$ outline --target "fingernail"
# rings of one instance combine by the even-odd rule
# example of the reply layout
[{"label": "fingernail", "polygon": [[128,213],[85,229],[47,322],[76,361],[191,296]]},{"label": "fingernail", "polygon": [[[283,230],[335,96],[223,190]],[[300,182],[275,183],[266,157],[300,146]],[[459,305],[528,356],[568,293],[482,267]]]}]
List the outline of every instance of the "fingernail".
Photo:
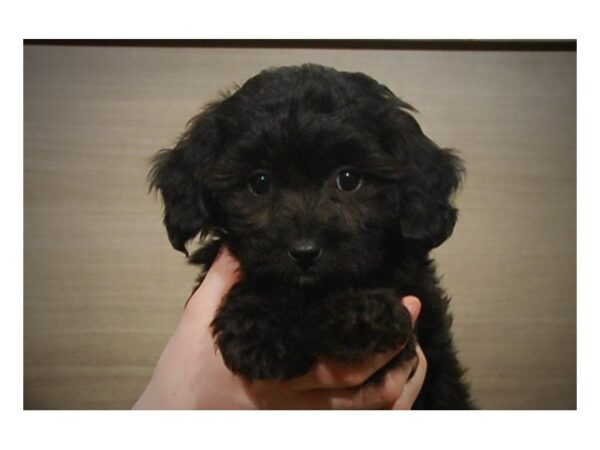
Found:
[{"label": "fingernail", "polygon": [[402,299],[404,305],[409,311],[413,320],[417,318],[420,312],[421,307],[421,303],[419,299],[417,297],[413,296],[407,296]]}]

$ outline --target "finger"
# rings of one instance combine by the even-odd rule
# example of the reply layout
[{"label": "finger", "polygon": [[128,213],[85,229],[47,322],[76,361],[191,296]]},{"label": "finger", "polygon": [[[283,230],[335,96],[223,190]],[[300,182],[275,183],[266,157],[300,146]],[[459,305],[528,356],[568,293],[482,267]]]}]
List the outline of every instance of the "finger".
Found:
[{"label": "finger", "polygon": [[363,361],[357,362],[345,362],[329,360],[320,361],[305,375],[281,383],[286,383],[288,388],[295,390],[301,391],[313,389],[341,389],[359,386],[384,366],[401,351],[401,347],[387,352],[377,353]]},{"label": "finger", "polygon": [[385,375],[384,379],[379,384],[368,384],[354,388],[338,391],[330,396],[331,407],[334,409],[385,409],[390,408],[398,399],[402,397],[405,387],[411,374],[416,369],[417,363],[416,357],[389,370]]},{"label": "finger", "polygon": [[244,386],[247,393],[260,408],[275,409],[280,407],[287,409],[389,409],[397,399],[401,397],[405,384],[415,368],[417,357],[412,360],[405,362],[389,371],[381,382],[375,385],[368,384],[344,389],[315,389],[303,391],[292,391],[284,384],[287,382],[261,381],[252,381],[244,380]]},{"label": "finger", "polygon": [[187,309],[196,307],[201,304],[203,310],[211,309],[216,310],[222,299],[235,283],[240,280],[241,274],[238,261],[234,258],[226,247],[222,247],[201,284],[188,301]]},{"label": "finger", "polygon": [[417,297],[413,296],[405,296],[402,300],[403,305],[405,306],[410,313],[413,325],[416,321],[420,313],[421,307],[421,302]]},{"label": "finger", "polygon": [[412,377],[407,382],[401,395],[394,404],[392,409],[405,410],[411,409],[421,390],[424,382],[427,370],[427,360],[419,345],[416,349],[418,360],[418,364]]}]

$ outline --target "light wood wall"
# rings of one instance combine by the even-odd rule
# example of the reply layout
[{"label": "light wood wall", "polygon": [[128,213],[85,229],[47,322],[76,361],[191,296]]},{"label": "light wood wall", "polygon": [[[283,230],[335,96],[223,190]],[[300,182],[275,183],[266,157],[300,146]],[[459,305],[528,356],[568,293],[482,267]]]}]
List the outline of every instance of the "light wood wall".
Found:
[{"label": "light wood wall", "polygon": [[139,396],[192,288],[196,270],[185,265],[183,256],[170,247],[161,223],[161,204],[147,192],[146,177],[149,159],[156,150],[173,144],[189,118],[220,92],[269,66],[314,62],[373,75],[420,111],[418,118],[426,133],[441,145],[459,148],[469,172],[458,202],[461,212],[454,236],[436,252],[445,285],[452,296],[456,339],[480,407],[491,409],[570,409],[576,407],[576,217],[576,53],[544,52],[474,52],[367,50],[136,48],[27,46],[24,50],[24,159],[25,189],[24,407],[46,409],[129,408]]}]

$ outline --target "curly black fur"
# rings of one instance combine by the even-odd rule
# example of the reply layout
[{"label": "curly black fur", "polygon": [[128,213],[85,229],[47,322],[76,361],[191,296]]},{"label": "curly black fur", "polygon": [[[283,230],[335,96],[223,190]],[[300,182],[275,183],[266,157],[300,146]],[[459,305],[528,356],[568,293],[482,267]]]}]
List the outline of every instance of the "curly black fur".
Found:
[{"label": "curly black fur", "polygon": [[[316,65],[269,69],[248,80],[241,88],[209,106],[191,122],[175,148],[163,150],[156,155],[150,175],[151,185],[162,193],[165,207],[164,220],[172,246],[187,254],[185,244],[197,236],[212,237],[205,246],[190,256],[191,263],[209,267],[223,242],[239,260],[244,277],[227,295],[212,324],[216,342],[229,369],[250,379],[283,379],[305,374],[318,358],[329,357],[352,361],[406,344],[398,361],[414,355],[415,335],[428,359],[428,374],[415,408],[436,409],[460,409],[473,407],[452,342],[448,299],[439,286],[429,251],[450,237],[458,214],[450,199],[459,185],[463,174],[461,161],[449,150],[440,148],[426,137],[410,112],[415,110],[373,79],[361,73],[342,72]],[[400,297],[410,294],[419,297],[423,307],[413,335],[408,311],[400,304]],[[289,255],[299,242],[310,242],[317,249],[307,262]],[[360,182],[355,190],[343,190],[339,183],[340,172],[347,170]],[[269,177],[266,193],[250,187],[257,175]]]}]

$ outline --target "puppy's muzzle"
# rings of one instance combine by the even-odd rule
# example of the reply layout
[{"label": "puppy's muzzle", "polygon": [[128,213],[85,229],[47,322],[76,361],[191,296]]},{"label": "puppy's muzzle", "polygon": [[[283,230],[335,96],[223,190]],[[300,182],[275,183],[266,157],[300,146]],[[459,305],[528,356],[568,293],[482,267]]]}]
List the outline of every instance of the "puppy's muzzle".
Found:
[{"label": "puppy's muzzle", "polygon": [[297,241],[296,241],[291,245],[288,253],[291,259],[298,264],[305,266],[313,263],[322,255],[323,251],[322,247],[314,240],[310,239],[302,239]]}]

